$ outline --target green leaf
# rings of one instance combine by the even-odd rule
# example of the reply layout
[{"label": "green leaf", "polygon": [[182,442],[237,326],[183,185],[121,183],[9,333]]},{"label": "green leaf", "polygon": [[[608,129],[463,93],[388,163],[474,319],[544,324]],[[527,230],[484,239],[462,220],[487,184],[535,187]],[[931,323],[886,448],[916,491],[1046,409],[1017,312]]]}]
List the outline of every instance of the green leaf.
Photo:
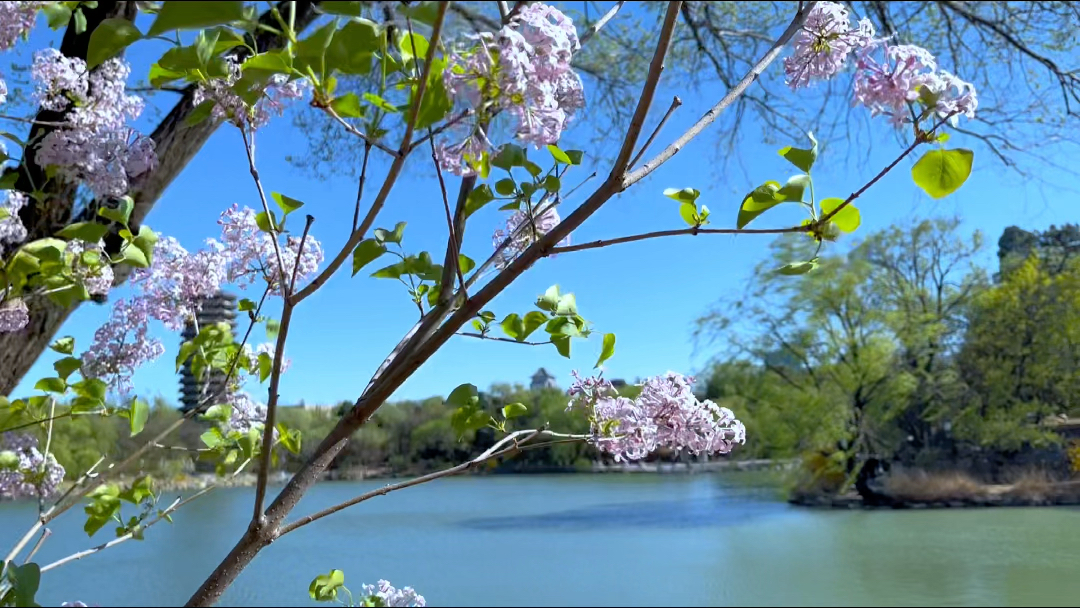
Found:
[{"label": "green leaf", "polygon": [[216,102],[212,99],[208,99],[203,101],[192,109],[191,113],[185,118],[184,122],[185,126],[191,127],[200,124],[206,120],[212,115]]},{"label": "green leaf", "polygon": [[366,265],[381,256],[387,251],[385,245],[374,239],[366,239],[357,245],[352,254],[352,276],[354,276]]},{"label": "green leaf", "polygon": [[542,310],[550,312],[554,312],[557,308],[561,297],[560,290],[558,285],[553,285],[547,289],[545,293],[537,299],[536,306]]},{"label": "green leaf", "polygon": [[71,357],[65,357],[54,362],[53,367],[60,377],[60,379],[66,380],[71,374],[80,369],[82,363],[79,358]]},{"label": "green leaf", "polygon": [[790,178],[786,184],[778,191],[778,195],[782,197],[785,202],[803,202],[804,193],[811,183],[809,175],[797,175]]},{"label": "green leaf", "polygon": [[785,265],[776,271],[783,275],[798,275],[805,274],[816,268],[818,265],[816,258],[807,262],[790,263]]},{"label": "green leaf", "polygon": [[476,386],[471,384],[466,383],[460,385],[453,390],[445,401],[450,405],[459,406],[475,405],[478,401],[478,392]]},{"label": "green leaf", "polygon": [[298,200],[274,191],[271,196],[286,216],[299,208],[303,207],[304,203]]},{"label": "green leaf", "polygon": [[331,570],[328,574],[319,576],[314,579],[309,586],[309,596],[316,601],[334,601],[337,597],[337,590],[343,587],[344,583],[344,573],[340,570]]},{"label": "green leaf", "polygon": [[67,384],[65,380],[57,377],[47,377],[39,379],[34,387],[37,390],[41,390],[47,392],[61,394],[65,393],[67,389]]},{"label": "green leaf", "polygon": [[433,1],[426,1],[424,2],[413,2],[408,6],[399,6],[399,10],[403,15],[414,21],[430,26],[434,24],[438,14],[438,6],[441,2]]},{"label": "green leaf", "polygon": [[818,142],[811,131],[806,133],[812,144],[811,148],[807,149],[796,148],[788,146],[779,150],[779,154],[805,173],[809,173],[811,169],[816,161],[818,154]]},{"label": "green leaf", "polygon": [[598,368],[609,358],[614,355],[616,338],[615,334],[611,333],[606,333],[603,337],[603,344],[600,356],[594,368]]},{"label": "green leaf", "polygon": [[543,313],[536,311],[529,311],[523,319],[523,331],[522,340],[526,339],[537,329],[549,321],[548,317]]},{"label": "green leaf", "polygon": [[524,166],[526,159],[526,155],[525,151],[522,147],[512,144],[504,144],[490,161],[492,166],[509,171],[513,167],[517,167]]},{"label": "green leaf", "polygon": [[685,202],[680,205],[679,211],[682,218],[689,226],[696,226],[700,223],[695,203],[690,202]]},{"label": "green leaf", "polygon": [[[384,36],[382,29],[377,24],[365,19],[354,18],[336,33],[325,54],[326,69],[348,74],[368,74],[371,70],[375,53],[381,49]],[[439,73],[440,79],[443,74]]]},{"label": "green leaf", "polygon": [[109,59],[115,56],[128,46],[142,38],[142,34],[131,21],[121,18],[109,18],[102,21],[92,32],[89,40],[86,60],[88,69],[92,69]]},{"label": "green leaf", "polygon": [[505,419],[510,419],[526,415],[528,412],[528,407],[521,403],[516,402],[504,406],[501,410]]},{"label": "green leaf", "polygon": [[694,203],[700,195],[700,193],[697,189],[691,188],[685,188],[679,189],[673,188],[669,188],[664,190],[663,194],[666,196],[682,203]]},{"label": "green leaf", "polygon": [[15,470],[19,468],[20,462],[19,455],[9,449],[4,451],[0,451],[0,470]]},{"label": "green leaf", "polygon": [[915,183],[934,199],[940,199],[956,191],[963,185],[970,175],[973,164],[973,151],[965,149],[959,149],[947,150],[938,149],[929,151],[912,167],[912,175]]},{"label": "green leaf", "polygon": [[517,185],[514,179],[510,178],[506,178],[496,182],[495,189],[498,194],[506,196],[515,193],[517,189]]},{"label": "green leaf", "polygon": [[242,298],[238,303],[238,311],[241,312],[252,311],[256,310],[256,304],[252,299]]},{"label": "green leaf", "polygon": [[576,299],[573,293],[569,293],[560,297],[554,314],[561,316],[569,316],[576,315],[577,313]]},{"label": "green leaf", "polygon": [[769,181],[750,192],[744,199],[740,207],[737,222],[737,228],[742,229],[754,219],[769,209],[787,200],[779,194],[780,184],[773,181]]},{"label": "green leaf", "polygon": [[465,208],[465,217],[467,218],[484,206],[494,200],[494,196],[490,188],[487,184],[482,184],[470,192],[467,198]]},{"label": "green leaf", "polygon": [[85,13],[79,8],[74,11],[75,33],[79,35],[84,34],[87,28],[87,23]]},{"label": "green leaf", "polygon": [[543,184],[545,189],[551,192],[558,192],[561,188],[561,179],[553,175],[549,175],[545,177]]},{"label": "green leaf", "polygon": [[460,271],[462,275],[467,275],[476,265],[475,261],[467,256],[463,254],[459,254],[458,259],[458,266]]},{"label": "green leaf", "polygon": [[548,145],[547,149],[556,162],[569,165],[575,164],[568,154],[555,145]]},{"label": "green leaf", "polygon": [[394,113],[400,112],[398,108],[381,97],[372,93],[368,92],[363,95],[364,99],[374,106],[387,112]]},{"label": "green leaf", "polygon": [[[437,57],[433,59],[427,82],[426,90],[418,111],[416,129],[425,129],[443,119],[452,110],[453,102],[446,90],[443,74],[447,71],[447,62],[445,58]],[[414,85],[410,103],[415,97],[417,89]]]},{"label": "green leaf", "polygon": [[504,333],[509,337],[519,342],[525,341],[525,328],[523,319],[517,313],[512,313],[505,318],[501,323],[501,327]]},{"label": "green leaf", "polygon": [[136,398],[131,401],[129,418],[130,428],[130,436],[134,437],[142,431],[148,419],[150,410],[148,404],[140,399]]},{"label": "green leaf", "polygon": [[392,232],[384,229],[376,229],[374,232],[376,240],[382,243],[391,243],[400,244],[402,240],[404,230],[406,226],[406,222],[398,222]]},{"label": "green leaf", "polygon": [[56,340],[49,348],[58,353],[62,354],[71,355],[74,350],[75,342],[74,338],[70,336],[66,336]]},{"label": "green leaf", "polygon": [[105,400],[107,390],[107,386],[104,381],[96,378],[86,378],[79,382],[70,385],[70,387],[78,395],[101,402]]},{"label": "green leaf", "polygon": [[147,36],[154,36],[172,30],[183,30],[198,29],[240,21],[245,18],[243,1],[165,1],[162,7],[158,12],[157,17],[147,33]]},{"label": "green leaf", "polygon": [[79,222],[66,226],[56,234],[60,237],[73,240],[76,239],[96,244],[106,235],[109,229],[107,225],[102,224],[95,222]]},{"label": "green leaf", "polygon": [[559,354],[567,358],[570,358],[570,336],[562,335],[555,335],[550,339],[555,346]]},{"label": "green leaf", "polygon": [[403,32],[398,41],[398,48],[402,58],[406,62],[412,61],[415,58],[423,59],[426,57],[429,47],[428,41],[422,34]]},{"label": "green leaf", "polygon": [[71,18],[72,12],[72,8],[68,6],[69,2],[49,2],[42,7],[42,12],[46,15],[48,26],[54,30],[67,25]]},{"label": "green leaf", "polygon": [[98,210],[98,215],[116,222],[124,226],[127,226],[131,214],[134,208],[134,203],[130,196],[124,196],[114,200],[115,207],[111,206],[101,206]]},{"label": "green leaf", "polygon": [[268,233],[273,233],[275,227],[280,229],[280,225],[277,220],[276,215],[271,211],[269,215],[266,211],[261,211],[257,213],[255,218],[257,227],[261,230]]},{"label": "green leaf", "polygon": [[362,3],[358,1],[323,1],[318,4],[318,9],[324,13],[337,15],[341,15],[353,17],[361,17],[361,7]]},{"label": "green leaf", "polygon": [[[852,204],[848,204],[835,215],[830,221],[839,229],[844,232],[849,233],[853,232],[861,225],[861,216],[859,210]],[[843,203],[845,199],[835,198],[827,198],[820,202],[822,212],[825,216],[831,213]]]},{"label": "green leaf", "polygon": [[35,596],[39,589],[41,572],[38,563],[29,563],[19,566],[10,561],[7,565],[7,578],[11,585],[11,591],[14,606],[21,607],[34,607],[38,606],[35,600]]},{"label": "green leaf", "polygon": [[569,150],[564,151],[570,160],[570,164],[576,166],[581,164],[584,155],[583,151],[579,150]]},{"label": "green leaf", "polygon": [[354,93],[350,92],[333,100],[330,105],[332,110],[342,117],[355,118],[360,118],[364,116],[364,109],[360,102],[360,98]]},{"label": "green leaf", "polygon": [[273,360],[269,353],[265,352],[260,352],[258,358],[259,381],[264,382],[271,376],[273,365]]},{"label": "green leaf", "polygon": [[201,419],[208,421],[223,423],[228,423],[231,417],[232,407],[226,404],[216,404],[207,409],[205,413],[200,416]]}]

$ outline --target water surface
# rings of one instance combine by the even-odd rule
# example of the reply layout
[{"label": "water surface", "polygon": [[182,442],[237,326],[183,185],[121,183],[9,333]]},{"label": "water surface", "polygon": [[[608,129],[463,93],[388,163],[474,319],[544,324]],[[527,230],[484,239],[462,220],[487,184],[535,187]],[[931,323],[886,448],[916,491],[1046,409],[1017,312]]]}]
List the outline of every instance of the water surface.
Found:
[{"label": "water surface", "polygon": [[[1036,508],[869,512],[808,510],[783,504],[775,488],[750,474],[680,475],[634,475],[510,476],[448,479],[371,500],[284,537],[262,552],[222,599],[229,606],[310,606],[306,588],[313,577],[334,568],[346,571],[346,585],[358,592],[361,583],[386,578],[398,586],[412,585],[435,606],[722,606],[727,605],[990,606],[1080,605],[1080,511],[1069,508]],[[251,515],[252,489],[227,489],[213,492],[179,511],[172,526],[164,522],[149,530],[146,541],[131,541],[45,574],[38,600],[47,607],[73,598],[104,606],[180,606],[232,546]],[[109,539],[107,527],[90,542],[82,532],[83,514],[75,509],[58,522],[36,560],[43,564]],[[344,482],[318,484],[299,506],[297,514],[308,513],[378,486],[385,482]],[[0,504],[0,545],[5,551],[33,519],[34,504]]]}]

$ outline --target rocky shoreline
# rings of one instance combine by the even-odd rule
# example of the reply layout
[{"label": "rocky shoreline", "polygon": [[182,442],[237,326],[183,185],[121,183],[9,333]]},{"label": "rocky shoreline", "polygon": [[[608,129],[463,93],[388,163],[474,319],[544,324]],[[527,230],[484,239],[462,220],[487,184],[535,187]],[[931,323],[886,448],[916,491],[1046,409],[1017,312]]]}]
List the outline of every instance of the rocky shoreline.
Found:
[{"label": "rocky shoreline", "polygon": [[1022,492],[1014,485],[985,485],[979,495],[956,497],[937,497],[932,499],[900,498],[888,497],[879,504],[870,504],[857,494],[798,496],[788,499],[790,504],[806,507],[822,509],[923,509],[1017,507],[1080,506],[1080,482],[1071,481],[1050,484],[1036,492],[1026,489]]}]

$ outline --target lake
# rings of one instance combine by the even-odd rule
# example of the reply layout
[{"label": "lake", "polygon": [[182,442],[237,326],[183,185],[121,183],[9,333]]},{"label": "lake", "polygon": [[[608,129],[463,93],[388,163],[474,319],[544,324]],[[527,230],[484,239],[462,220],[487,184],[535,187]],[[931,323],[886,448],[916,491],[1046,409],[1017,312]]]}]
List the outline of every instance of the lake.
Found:
[{"label": "lake", "polygon": [[[819,511],[789,506],[760,474],[735,473],[714,475],[596,475],[472,477],[448,479],[371,500],[301,529],[266,548],[222,599],[227,606],[311,606],[306,587],[315,576],[335,568],[345,571],[347,586],[359,593],[361,583],[386,578],[397,586],[413,585],[434,606],[567,606],[884,605],[1005,606],[1078,605],[1080,597],[1080,511],[1070,508],[1034,508],[896,511]],[[232,546],[251,515],[252,489],[217,490],[177,512],[173,526],[163,522],[149,530],[145,542],[131,541],[45,574],[37,601],[46,606],[77,598],[101,606],[174,606],[182,604]],[[108,526],[91,543],[81,531],[83,513],[75,509],[58,521],[36,560],[43,564],[109,539]],[[340,501],[386,482],[328,482],[315,487],[297,509],[298,516]],[[0,541],[5,552],[33,519],[34,504],[0,504]]]}]

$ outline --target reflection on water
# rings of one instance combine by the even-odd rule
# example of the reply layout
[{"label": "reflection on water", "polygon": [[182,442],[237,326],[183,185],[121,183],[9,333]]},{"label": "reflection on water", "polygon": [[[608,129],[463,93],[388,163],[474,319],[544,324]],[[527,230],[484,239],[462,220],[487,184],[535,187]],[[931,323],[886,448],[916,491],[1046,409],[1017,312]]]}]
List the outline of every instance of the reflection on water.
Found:
[{"label": "reflection on water", "polygon": [[[737,474],[720,476],[580,475],[449,479],[379,498],[306,527],[268,547],[225,596],[223,606],[310,606],[305,589],[314,576],[335,567],[345,571],[350,588],[382,578],[418,589],[434,605],[712,606],[719,605],[1077,605],[1080,594],[1080,513],[1071,509],[1005,509],[884,512],[812,511],[789,507],[757,476]],[[150,530],[145,542],[129,542],[44,575],[42,605],[77,599],[101,605],[180,605],[228,550],[246,524],[253,499],[250,488],[218,491],[184,508],[173,527],[165,523]],[[77,509],[57,525],[38,557],[43,564],[106,539],[86,540]],[[311,512],[380,485],[364,482],[319,484],[301,504],[297,513]],[[32,520],[35,507],[25,504],[0,504],[0,539],[7,548]]]}]

